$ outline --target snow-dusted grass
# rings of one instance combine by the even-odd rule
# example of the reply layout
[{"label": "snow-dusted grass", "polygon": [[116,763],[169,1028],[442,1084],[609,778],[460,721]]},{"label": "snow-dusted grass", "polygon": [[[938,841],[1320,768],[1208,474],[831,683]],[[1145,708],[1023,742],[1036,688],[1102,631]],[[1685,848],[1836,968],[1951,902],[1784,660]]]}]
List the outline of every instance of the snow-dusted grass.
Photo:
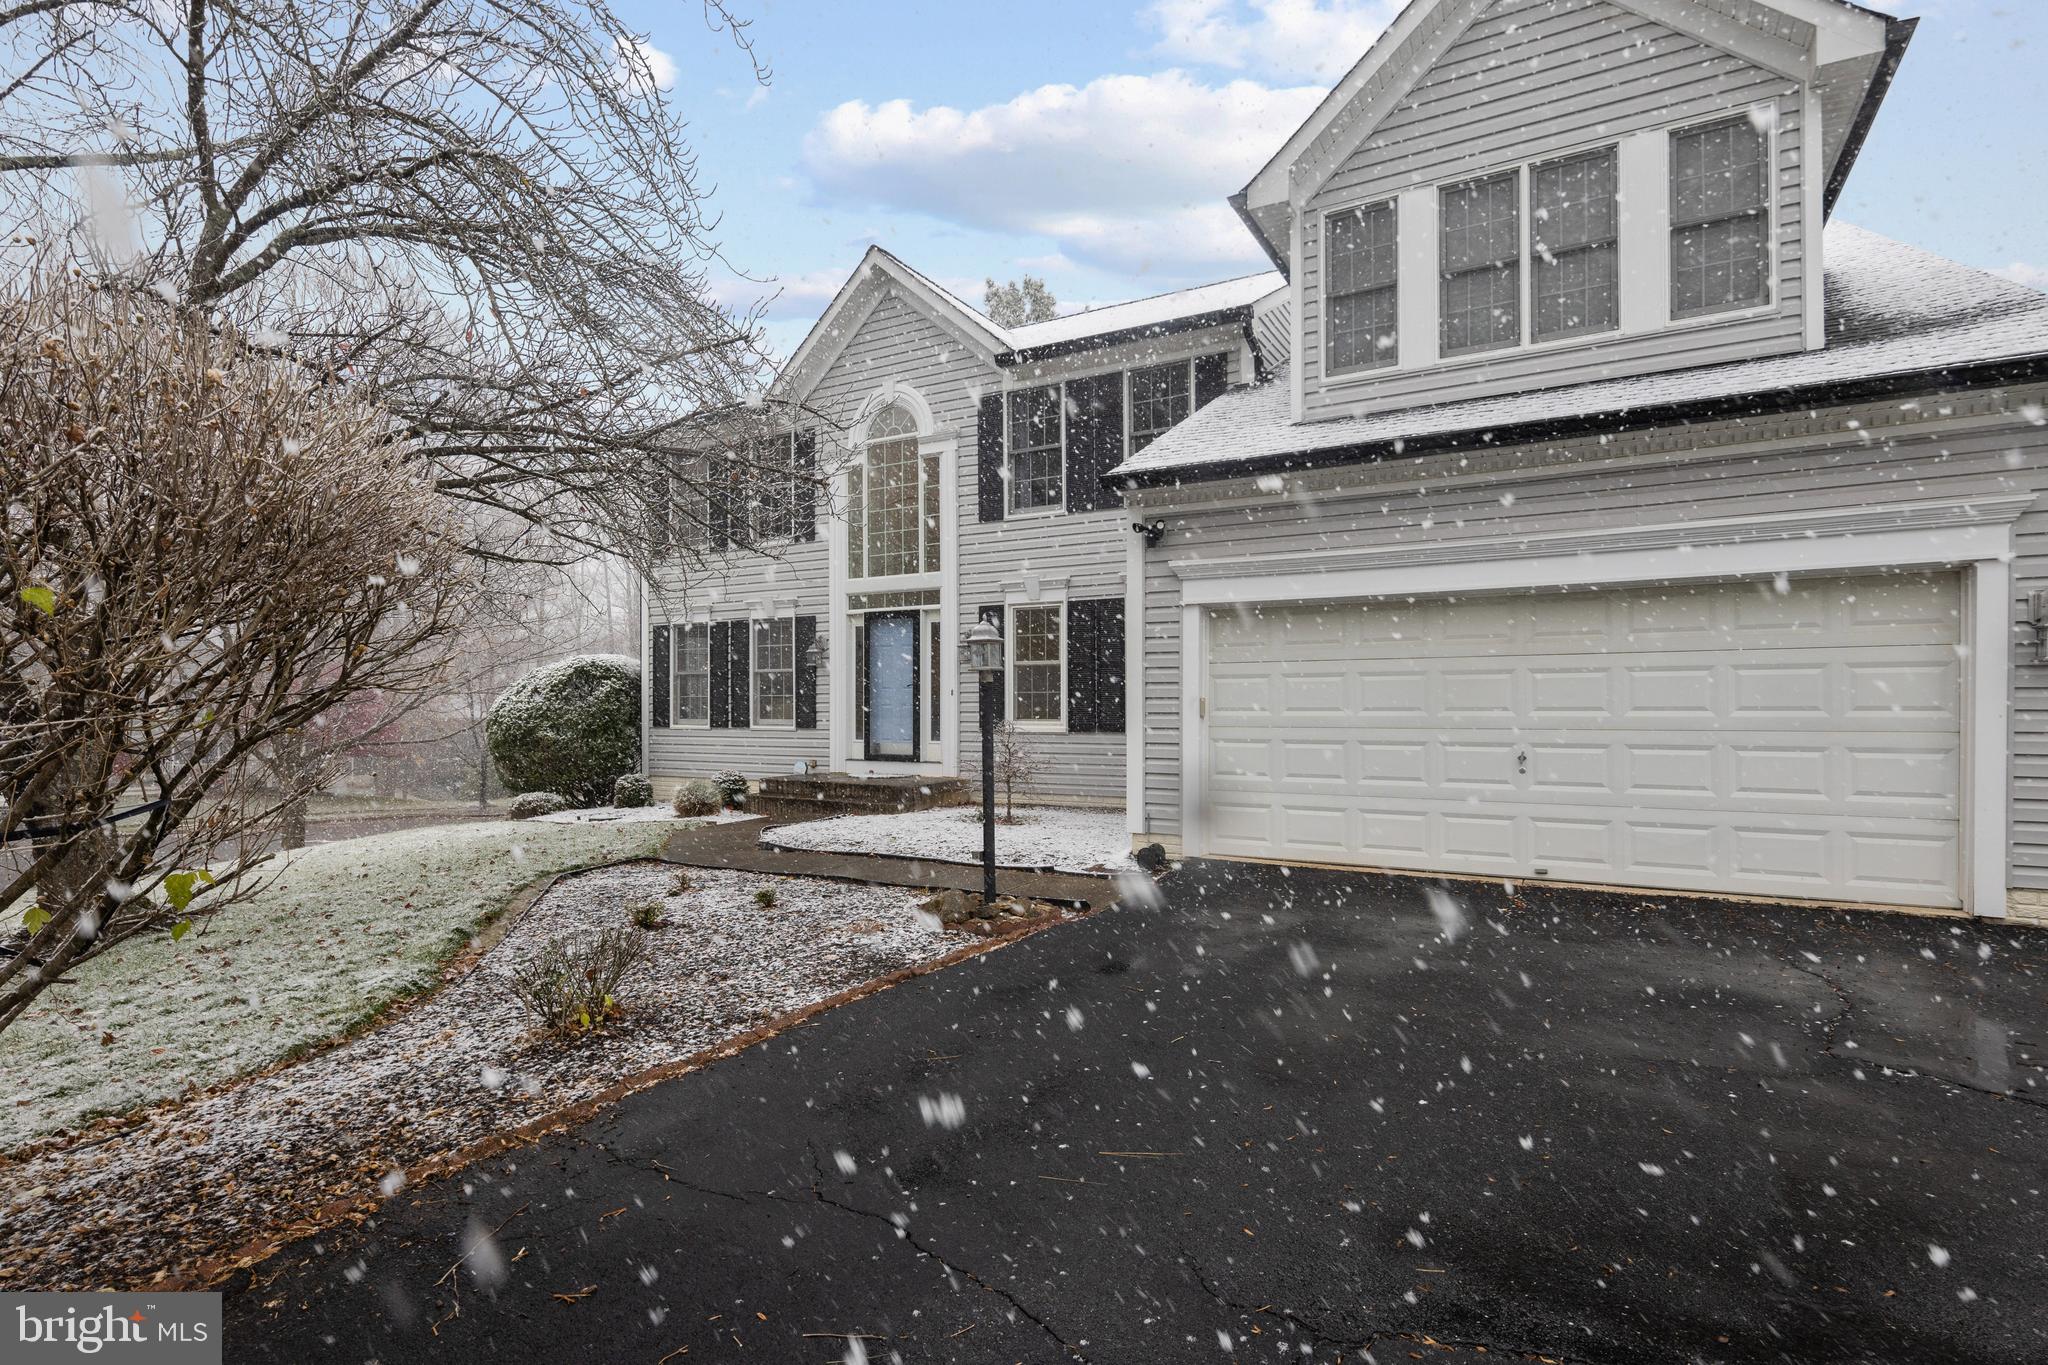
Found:
[{"label": "snow-dusted grass", "polygon": [[[983,833],[977,809],[944,808],[896,814],[841,817],[778,827],[763,834],[762,842],[774,847],[923,859],[936,862],[980,863]],[[1079,872],[1113,872],[1132,866],[1124,811],[1019,807],[1017,824],[996,823],[997,859],[999,866]]]},{"label": "snow-dusted grass", "polygon": [[[277,1235],[338,1196],[393,1195],[408,1170],[598,1093],[619,1081],[704,1052],[765,1023],[901,969],[930,962],[975,941],[919,911],[920,892],[693,867],[688,890],[676,891],[672,867],[639,862],[564,878],[533,904],[470,971],[383,1025],[295,1063],[184,1103],[161,1106],[103,1140],[60,1146],[25,1159],[0,1180],[0,1289],[147,1285],[156,1273],[235,1253],[261,1235]],[[659,898],[665,927],[644,932],[648,955],[619,985],[622,1016],[596,1035],[566,1040],[541,1034],[507,987],[507,976],[549,942],[627,923],[628,904]],[[756,893],[774,891],[770,908]]]},{"label": "snow-dusted grass", "polygon": [[132,941],[81,968],[0,1036],[0,1071],[12,1093],[0,1102],[0,1152],[63,1131],[97,1115],[118,1113],[248,1073],[360,1024],[400,997],[434,984],[442,966],[521,886],[557,871],[656,853],[676,822],[615,827],[491,822],[431,827],[313,846],[265,867],[262,890],[207,920],[179,943],[162,934]]},{"label": "snow-dusted grass", "polygon": [[[581,809],[570,809],[534,817],[533,822],[574,825],[630,824],[664,821],[681,822],[666,803],[639,807],[621,807],[609,806]],[[758,817],[722,810],[709,816],[689,818],[687,824],[721,823]]]}]

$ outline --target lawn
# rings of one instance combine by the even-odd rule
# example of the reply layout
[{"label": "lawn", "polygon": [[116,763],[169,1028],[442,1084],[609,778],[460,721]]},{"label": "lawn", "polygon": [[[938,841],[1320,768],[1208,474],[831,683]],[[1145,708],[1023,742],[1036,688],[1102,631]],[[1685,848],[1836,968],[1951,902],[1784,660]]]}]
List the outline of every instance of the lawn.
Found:
[{"label": "lawn", "polygon": [[654,854],[677,825],[659,822],[604,826],[492,822],[431,827],[310,847],[274,865],[264,887],[174,944],[167,934],[134,940],[76,971],[0,1037],[0,1070],[15,1093],[0,1111],[0,1152],[72,1128],[97,1115],[116,1114],[242,1075],[364,1024],[396,1000],[434,984],[441,968],[525,883],[569,869]]}]

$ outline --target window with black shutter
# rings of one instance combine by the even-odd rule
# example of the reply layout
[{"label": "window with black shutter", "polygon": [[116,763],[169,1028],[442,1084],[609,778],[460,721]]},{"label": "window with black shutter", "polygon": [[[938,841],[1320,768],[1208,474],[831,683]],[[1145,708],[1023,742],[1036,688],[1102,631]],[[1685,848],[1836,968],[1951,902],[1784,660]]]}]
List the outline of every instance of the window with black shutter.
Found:
[{"label": "window with black shutter", "polygon": [[1121,494],[1104,484],[1104,478],[1124,459],[1124,378],[1122,371],[1070,381],[1065,386],[1066,426],[1066,506],[1069,511],[1096,510],[1121,506]]},{"label": "window with black shutter", "polygon": [[668,728],[670,724],[671,694],[671,629],[667,624],[651,627],[647,657],[649,662],[650,683],[649,704],[650,724],[656,728]]},{"label": "window with black shutter", "polygon": [[800,730],[814,730],[818,728],[818,674],[816,654],[817,616],[801,615],[795,618],[795,651],[797,675],[796,710],[796,727]]},{"label": "window with black shutter", "polygon": [[980,401],[977,422],[977,515],[980,522],[995,522],[1004,520],[1006,501],[1004,474],[1004,406],[1002,394],[985,395]]},{"label": "window with black shutter", "polygon": [[1068,732],[1074,733],[1124,734],[1126,659],[1125,602],[1121,597],[1070,601],[1067,606],[1067,641]]}]

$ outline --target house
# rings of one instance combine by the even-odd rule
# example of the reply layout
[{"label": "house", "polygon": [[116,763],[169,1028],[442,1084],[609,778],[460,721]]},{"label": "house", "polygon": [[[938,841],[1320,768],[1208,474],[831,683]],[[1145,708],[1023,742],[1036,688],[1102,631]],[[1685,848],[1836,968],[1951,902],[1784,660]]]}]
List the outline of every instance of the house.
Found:
[{"label": "house", "polygon": [[[1278,271],[1213,338],[1230,356],[1226,390],[1104,467],[1117,509],[988,523],[964,488],[951,500],[960,550],[941,624],[1001,603],[1012,660],[1011,706],[1045,661],[1032,602],[1123,599],[1127,654],[1121,743],[1068,753],[1059,780],[1071,796],[1114,797],[1099,766],[1120,752],[1132,840],[1205,856],[2048,918],[2048,620],[2048,296],[1828,220],[1916,26],[1840,0],[1414,0],[1232,202]],[[997,413],[1015,415],[1018,388],[1100,371],[1123,341],[1041,360],[931,319],[934,305],[872,260],[848,291],[899,289],[888,338],[865,330],[883,305],[850,306],[791,367],[839,367],[842,407],[925,387],[912,373],[994,366]],[[943,468],[969,478],[968,432],[1000,432],[1011,488],[1039,449],[962,396],[932,412]],[[838,567],[777,589],[796,608],[845,615]],[[1087,410],[1068,403],[1066,486],[1099,458]]]}]

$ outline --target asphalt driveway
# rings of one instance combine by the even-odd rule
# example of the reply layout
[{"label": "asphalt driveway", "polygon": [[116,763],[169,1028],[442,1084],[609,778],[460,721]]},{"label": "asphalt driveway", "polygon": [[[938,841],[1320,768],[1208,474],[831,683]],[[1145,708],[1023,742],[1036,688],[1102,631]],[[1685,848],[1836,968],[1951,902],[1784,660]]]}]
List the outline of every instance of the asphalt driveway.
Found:
[{"label": "asphalt driveway", "polygon": [[1943,920],[1557,892],[1513,899],[1498,887],[1198,864],[1169,881],[1169,905],[1114,910],[855,1003],[728,1061],[634,1097],[577,1132],[393,1198],[370,1227],[302,1244],[259,1268],[227,1301],[230,1361],[1194,1361],[1943,1362],[2048,1360],[2048,1087],[2048,933]]}]

